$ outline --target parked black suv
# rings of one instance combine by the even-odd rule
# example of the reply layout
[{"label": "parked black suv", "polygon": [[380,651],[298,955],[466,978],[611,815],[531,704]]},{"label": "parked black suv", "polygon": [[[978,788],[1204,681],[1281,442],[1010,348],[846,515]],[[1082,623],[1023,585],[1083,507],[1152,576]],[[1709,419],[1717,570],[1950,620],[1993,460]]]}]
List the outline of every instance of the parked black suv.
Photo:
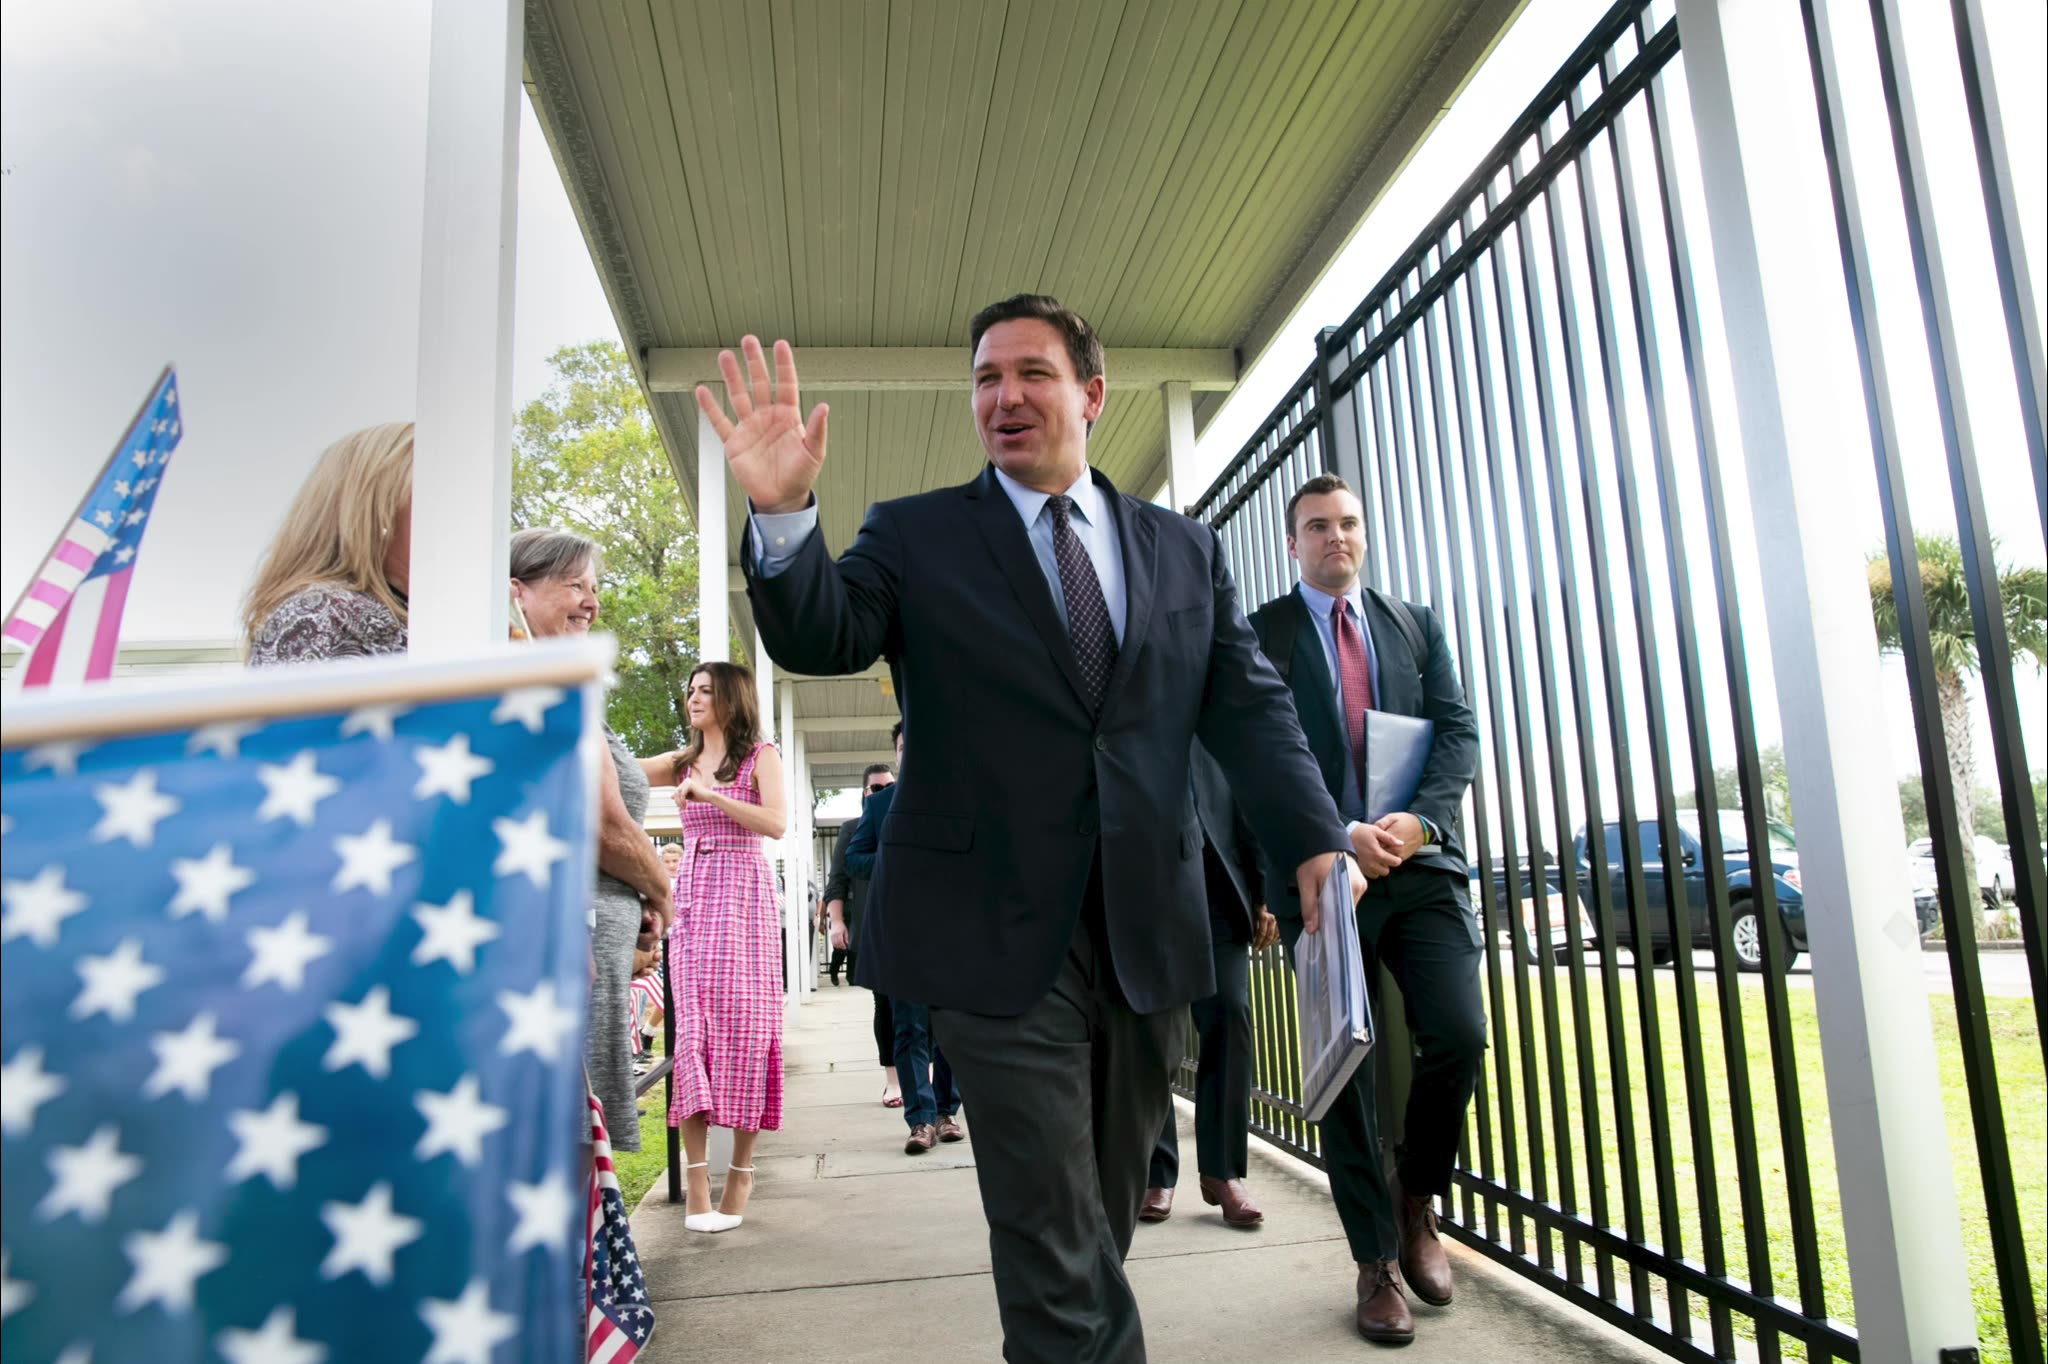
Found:
[{"label": "parked black suv", "polygon": [[[1768,825],[1770,848],[1767,864],[1751,858],[1744,813],[1724,810],[1718,816],[1723,862],[1733,916],[1733,945],[1738,966],[1745,971],[1763,970],[1762,922],[1755,906],[1755,876],[1767,866],[1786,935],[1784,960],[1807,950],[1806,924],[1794,834],[1790,827],[1773,821]],[[1652,960],[1662,963],[1673,956],[1671,911],[1659,820],[1648,818],[1639,822],[1639,836],[1651,940],[1647,946]],[[1678,811],[1678,847],[1693,947],[1712,947],[1712,924],[1707,908],[1707,876],[1702,857],[1698,811]],[[1607,876],[1614,941],[1635,950],[1625,891],[1621,824],[1606,823],[1600,848],[1600,870]],[[1586,831],[1582,829],[1573,844],[1581,874],[1580,894],[1590,912],[1594,909],[1590,883],[1585,879],[1592,867]]]}]

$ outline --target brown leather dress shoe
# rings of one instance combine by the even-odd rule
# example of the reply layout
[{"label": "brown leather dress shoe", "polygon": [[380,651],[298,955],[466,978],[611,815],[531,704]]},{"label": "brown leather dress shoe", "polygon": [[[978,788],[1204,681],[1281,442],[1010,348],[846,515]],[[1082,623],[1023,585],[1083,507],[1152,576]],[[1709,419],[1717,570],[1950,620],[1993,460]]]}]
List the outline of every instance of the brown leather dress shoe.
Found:
[{"label": "brown leather dress shoe", "polygon": [[1202,1197],[1210,1206],[1221,1206],[1225,1222],[1232,1227],[1252,1227],[1262,1222],[1263,1213],[1252,1199],[1242,1179],[1219,1180],[1203,1175],[1199,1180]]},{"label": "brown leather dress shoe", "polygon": [[1439,1308],[1449,1305],[1453,1295],[1451,1273],[1446,1253],[1438,1234],[1433,1200],[1427,1197],[1409,1196],[1396,1176],[1391,1186],[1401,1244],[1399,1265],[1402,1276],[1421,1301]]},{"label": "brown leather dress shoe", "polygon": [[1356,1325],[1361,1336],[1370,1342],[1386,1344],[1408,1344],[1414,1340],[1414,1322],[1392,1262],[1377,1262],[1358,1266]]},{"label": "brown leather dress shoe", "polygon": [[1157,1223],[1167,1220],[1171,1214],[1174,1189],[1165,1187],[1154,1187],[1148,1189],[1138,1215],[1140,1222]]},{"label": "brown leather dress shoe", "polygon": [[904,1149],[906,1154],[918,1155],[930,1152],[938,1141],[936,1129],[933,1124],[919,1124],[911,1128]]},{"label": "brown leather dress shoe", "polygon": [[952,1143],[964,1140],[966,1136],[965,1130],[954,1115],[941,1115],[936,1128],[938,1138],[941,1142]]}]

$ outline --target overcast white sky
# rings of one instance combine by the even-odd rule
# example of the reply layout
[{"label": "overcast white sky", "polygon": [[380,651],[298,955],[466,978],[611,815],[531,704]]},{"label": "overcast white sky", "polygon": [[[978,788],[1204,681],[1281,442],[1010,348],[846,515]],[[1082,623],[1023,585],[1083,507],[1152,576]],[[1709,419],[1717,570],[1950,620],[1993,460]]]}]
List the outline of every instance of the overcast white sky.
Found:
[{"label": "overcast white sky", "polygon": [[[429,9],[413,0],[361,0],[345,7],[192,0],[174,7],[134,0],[0,3],[0,524],[0,593],[14,599],[161,364],[178,362],[189,430],[163,489],[124,632],[131,639],[226,639],[256,555],[321,447],[342,432],[412,412]],[[1534,0],[1265,362],[1253,370],[1200,445],[1205,470],[1217,471],[1307,359],[1315,328],[1343,317],[1606,8],[1605,0]],[[537,124],[522,107],[515,397],[522,403],[542,389],[552,349],[616,331]],[[2001,72],[2032,151],[2017,157],[2040,201],[2043,36],[2040,5],[1996,2]],[[2022,558],[2042,557],[2009,400],[1984,402],[1985,474],[1995,526]],[[1917,445],[1915,511],[1931,523],[1946,500],[1931,402],[1913,396],[1904,414]],[[1867,519],[1877,544],[1874,485],[1859,434],[1839,453],[1846,513]],[[1968,329],[1987,393],[1996,389],[2003,344],[1994,314],[1978,312]],[[1938,165],[1948,198],[1975,201],[1967,154]],[[2047,694],[2037,674],[2025,682],[2036,767]],[[1986,299],[1987,269],[1978,258],[1961,267],[1964,296]],[[1917,351],[1910,292],[1901,293],[1902,351]],[[1914,765],[1903,720],[1891,738],[1902,770]],[[1886,683],[1904,715],[1904,682],[1893,664]],[[2029,224],[2040,261],[2039,215]]]}]

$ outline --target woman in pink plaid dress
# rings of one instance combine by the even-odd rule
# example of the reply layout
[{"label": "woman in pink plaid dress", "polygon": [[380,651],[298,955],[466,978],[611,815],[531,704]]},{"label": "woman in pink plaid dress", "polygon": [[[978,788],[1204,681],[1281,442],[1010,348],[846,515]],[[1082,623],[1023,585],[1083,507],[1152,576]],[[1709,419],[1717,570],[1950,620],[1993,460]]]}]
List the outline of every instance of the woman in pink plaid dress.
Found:
[{"label": "woman in pink plaid dress", "polygon": [[[683,860],[673,889],[676,915],[669,940],[678,1028],[669,1121],[682,1129],[687,1163],[686,1228],[717,1233],[738,1226],[753,1187],[753,1152],[759,1132],[779,1129],[782,1116],[782,925],[773,873],[761,843],[785,830],[783,768],[778,750],[761,739],[751,670],[728,662],[703,663],[691,677],[685,701],[693,739],[677,760],[677,804],[683,818]],[[734,1154],[717,1209],[712,1209],[706,1154],[709,1125],[734,1129]]]}]

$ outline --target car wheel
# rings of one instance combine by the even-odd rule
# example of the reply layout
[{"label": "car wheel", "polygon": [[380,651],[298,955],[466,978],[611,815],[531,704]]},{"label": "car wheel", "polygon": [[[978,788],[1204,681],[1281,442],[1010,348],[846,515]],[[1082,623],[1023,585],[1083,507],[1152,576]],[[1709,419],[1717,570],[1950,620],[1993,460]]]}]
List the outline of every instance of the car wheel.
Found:
[{"label": "car wheel", "polygon": [[1994,907],[2002,904],[2007,896],[2001,877],[1994,875],[1991,891]]},{"label": "car wheel", "polygon": [[[1745,972],[1762,972],[1765,966],[1762,945],[1762,935],[1765,930],[1759,914],[1753,904],[1746,900],[1735,900],[1733,907],[1735,915],[1732,927],[1732,938],[1738,969]],[[1788,969],[1796,950],[1788,940],[1783,947],[1785,961]]]},{"label": "car wheel", "polygon": [[1649,955],[1653,965],[1660,966],[1670,965],[1674,958],[1673,950],[1668,946],[1652,947]]}]

